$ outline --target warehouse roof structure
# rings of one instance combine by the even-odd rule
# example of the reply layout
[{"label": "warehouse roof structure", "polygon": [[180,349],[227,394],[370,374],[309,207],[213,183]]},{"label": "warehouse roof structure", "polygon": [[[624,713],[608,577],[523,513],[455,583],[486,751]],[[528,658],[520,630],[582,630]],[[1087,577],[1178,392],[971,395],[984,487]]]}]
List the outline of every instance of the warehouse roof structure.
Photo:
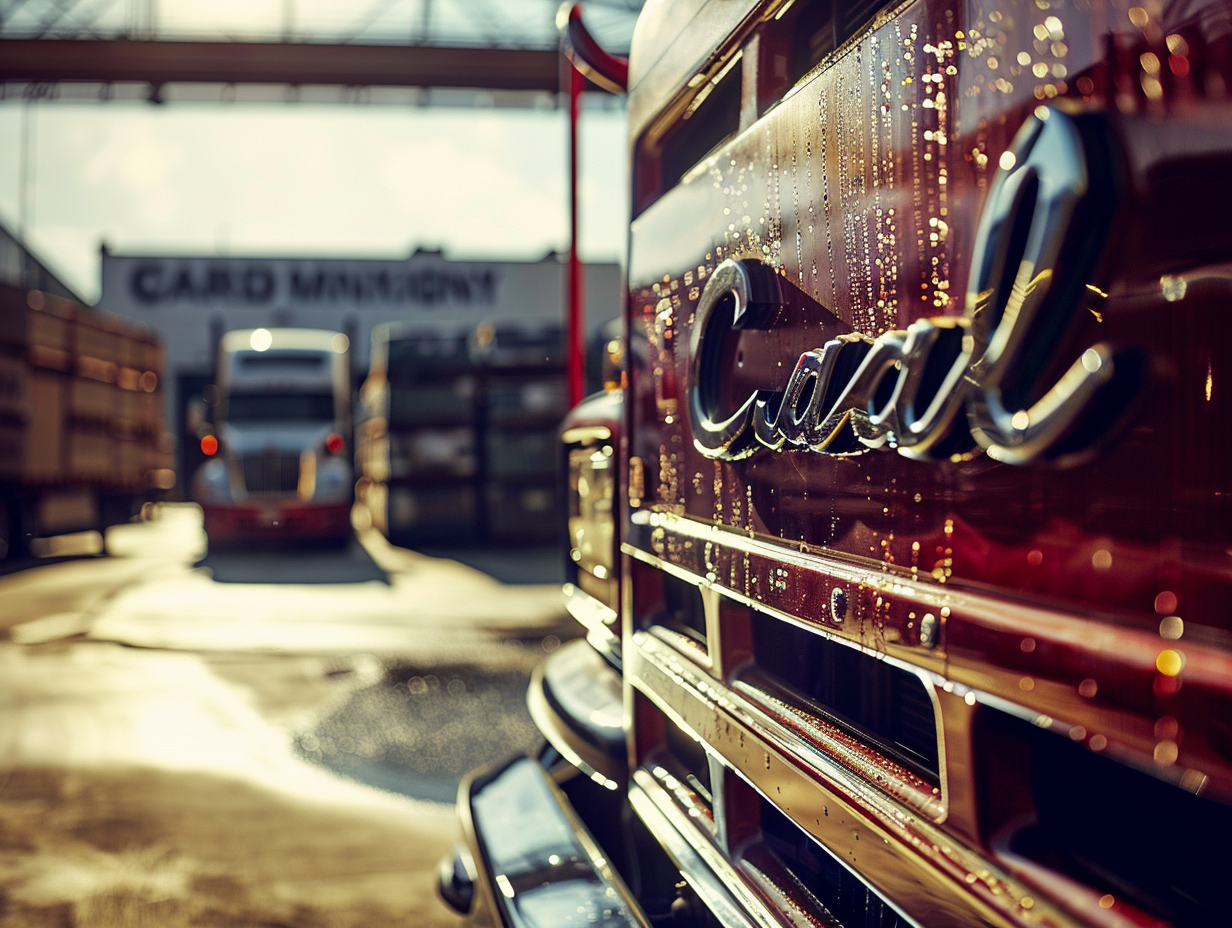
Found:
[{"label": "warehouse roof structure", "polygon": [[[372,0],[364,5],[335,0],[284,0],[280,3],[231,5],[220,9],[181,0],[0,0],[0,98],[147,98],[154,102],[188,99],[241,99],[236,85],[262,85],[265,95],[255,99],[283,102],[334,100],[340,87],[348,89],[339,102],[381,102],[368,88],[395,88],[419,93],[385,94],[389,102],[430,103],[425,91],[458,89],[540,96],[560,90],[556,0]],[[585,4],[589,28],[607,49],[626,51],[642,0],[589,0]],[[527,102],[510,98],[497,101],[516,105]]]}]

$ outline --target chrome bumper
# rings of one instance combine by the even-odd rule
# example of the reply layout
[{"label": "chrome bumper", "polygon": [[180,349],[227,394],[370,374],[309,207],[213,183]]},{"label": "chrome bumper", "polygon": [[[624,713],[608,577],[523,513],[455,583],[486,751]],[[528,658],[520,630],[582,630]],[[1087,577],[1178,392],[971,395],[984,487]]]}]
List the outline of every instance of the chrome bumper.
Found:
[{"label": "chrome bumper", "polygon": [[467,844],[441,863],[441,897],[459,912],[486,911],[507,928],[564,928],[572,925],[605,928],[650,928],[626,887],[545,769],[531,757],[518,756],[493,771],[470,776],[460,787],[459,807]]},{"label": "chrome bumper", "polygon": [[[536,670],[527,695],[528,708],[548,743],[539,760],[520,755],[491,770],[474,772],[460,787],[457,805],[466,841],[441,862],[438,876],[441,899],[477,924],[495,923],[510,928],[555,928],[574,925],[619,928],[657,924],[718,924],[726,928],[766,926],[770,917],[756,901],[741,895],[730,864],[693,833],[697,830],[658,782],[641,770],[630,779],[623,725],[623,696],[619,674],[586,643],[578,640],[563,647]],[[655,858],[627,857],[627,847],[639,843],[631,831],[659,849]],[[644,896],[648,879],[667,887],[667,892]],[[617,866],[639,890],[635,900]],[[605,850],[594,834],[616,842]]]}]

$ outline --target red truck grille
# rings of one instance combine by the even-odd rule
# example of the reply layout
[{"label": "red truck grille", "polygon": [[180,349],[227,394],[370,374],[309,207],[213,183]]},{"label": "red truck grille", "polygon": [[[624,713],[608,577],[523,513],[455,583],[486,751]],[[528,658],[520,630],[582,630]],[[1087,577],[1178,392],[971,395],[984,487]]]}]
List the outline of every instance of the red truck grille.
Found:
[{"label": "red truck grille", "polygon": [[993,840],[1021,865],[1050,868],[1085,883],[1110,887],[1119,896],[1182,926],[1227,924],[1229,916],[1224,875],[1232,869],[1232,807],[1192,793],[1008,714],[987,710],[976,729],[982,788],[981,808]]},{"label": "red truck grille", "polygon": [[293,494],[297,491],[300,473],[300,455],[296,453],[282,453],[272,452],[258,455],[250,455],[242,457],[240,462],[246,489],[249,495],[278,495]]}]

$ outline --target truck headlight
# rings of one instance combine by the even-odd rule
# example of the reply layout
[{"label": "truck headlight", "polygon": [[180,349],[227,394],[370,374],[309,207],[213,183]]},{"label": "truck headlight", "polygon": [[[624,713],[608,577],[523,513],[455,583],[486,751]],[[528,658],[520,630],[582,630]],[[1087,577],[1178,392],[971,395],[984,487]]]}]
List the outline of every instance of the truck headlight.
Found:
[{"label": "truck headlight", "polygon": [[231,502],[233,498],[231,490],[230,479],[225,459],[213,458],[205,463],[197,472],[195,494],[200,502]]},{"label": "truck headlight", "polygon": [[334,457],[320,457],[317,462],[316,484],[313,500],[323,502],[340,502],[349,499],[353,490],[353,473],[350,464],[345,460]]}]

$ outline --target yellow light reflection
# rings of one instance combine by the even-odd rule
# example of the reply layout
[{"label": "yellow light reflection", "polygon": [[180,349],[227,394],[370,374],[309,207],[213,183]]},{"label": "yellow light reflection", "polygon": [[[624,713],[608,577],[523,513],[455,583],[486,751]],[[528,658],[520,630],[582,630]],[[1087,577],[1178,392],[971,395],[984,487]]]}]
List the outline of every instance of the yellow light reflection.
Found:
[{"label": "yellow light reflection", "polygon": [[1160,673],[1166,676],[1173,677],[1177,676],[1182,670],[1184,662],[1183,656],[1179,652],[1169,649],[1165,649],[1157,655],[1156,666]]}]

